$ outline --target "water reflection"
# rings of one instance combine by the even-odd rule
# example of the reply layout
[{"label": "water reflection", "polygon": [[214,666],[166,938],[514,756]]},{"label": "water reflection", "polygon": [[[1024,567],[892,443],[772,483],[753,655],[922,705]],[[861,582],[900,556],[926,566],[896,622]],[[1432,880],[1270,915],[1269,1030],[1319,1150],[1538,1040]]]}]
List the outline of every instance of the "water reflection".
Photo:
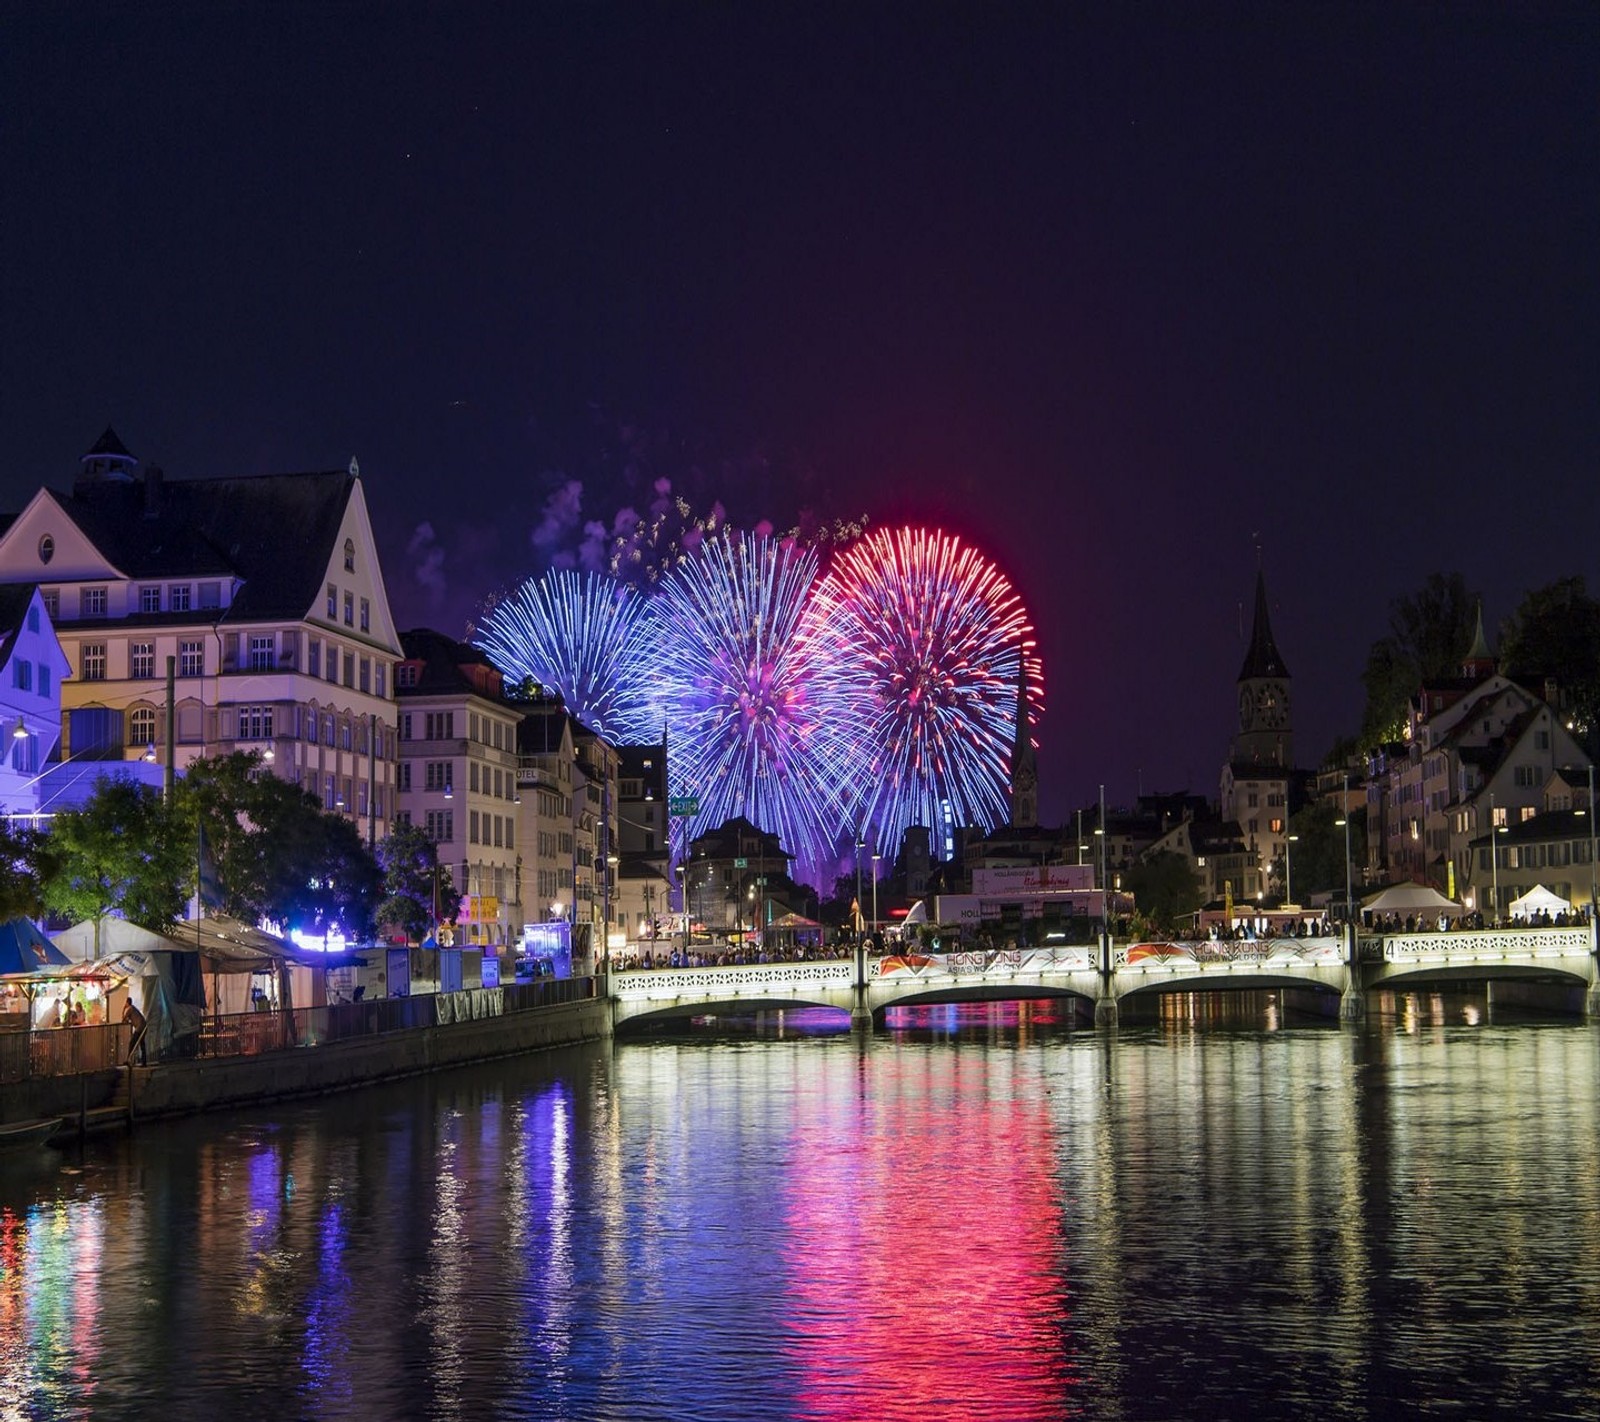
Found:
[{"label": "water reflection", "polygon": [[0,1418],[189,1417],[834,1418],[1494,1415],[1585,1415],[1600,1384],[1600,1033],[1579,1023],[1509,1017],[1477,995],[1387,999],[1360,1030],[1264,995],[1155,1000],[1115,1032],[1095,1031],[1061,1003],[905,1009],[870,1040],[808,1015],[506,1063],[244,1118],[150,1125],[131,1140],[94,1143],[79,1156],[0,1157]]}]

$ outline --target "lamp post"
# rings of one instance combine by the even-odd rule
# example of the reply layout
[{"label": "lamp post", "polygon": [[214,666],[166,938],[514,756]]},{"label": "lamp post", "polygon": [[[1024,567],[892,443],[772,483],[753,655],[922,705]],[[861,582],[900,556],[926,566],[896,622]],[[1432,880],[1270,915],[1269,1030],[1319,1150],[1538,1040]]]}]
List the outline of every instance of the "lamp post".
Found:
[{"label": "lamp post", "polygon": [[1595,802],[1595,775],[1594,766],[1591,760],[1588,770],[1588,785],[1589,793],[1588,814],[1591,830],[1591,896],[1590,915],[1591,925],[1597,921],[1597,864],[1597,833]]},{"label": "lamp post", "polygon": [[864,826],[856,838],[854,850],[856,877],[855,910],[853,928],[858,944],[861,938],[861,933],[862,859],[862,851],[865,847]]},{"label": "lamp post", "polygon": [[878,885],[880,854],[875,851],[872,855],[873,872],[872,917],[870,931],[875,939],[878,914]]},{"label": "lamp post", "polygon": [[1285,844],[1285,908],[1293,906],[1292,883],[1292,863],[1290,846],[1293,842],[1297,842],[1299,837],[1293,834],[1287,834]]},{"label": "lamp post", "polygon": [[1344,828],[1344,849],[1346,877],[1346,921],[1353,921],[1353,910],[1352,873],[1350,846],[1350,813],[1348,799],[1348,772],[1343,775],[1343,789],[1342,798],[1343,816],[1337,823]]},{"label": "lamp post", "polygon": [[1490,831],[1489,842],[1491,854],[1492,884],[1491,927],[1498,922],[1499,908],[1498,873],[1498,842],[1495,836],[1501,831],[1495,820],[1494,798],[1492,792],[1489,798],[1490,812]]}]

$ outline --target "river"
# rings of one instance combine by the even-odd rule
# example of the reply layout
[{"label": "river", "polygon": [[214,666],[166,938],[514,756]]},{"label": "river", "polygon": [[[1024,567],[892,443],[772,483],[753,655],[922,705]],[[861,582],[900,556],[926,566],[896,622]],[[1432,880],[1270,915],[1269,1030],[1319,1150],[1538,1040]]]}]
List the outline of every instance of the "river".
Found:
[{"label": "river", "polygon": [[0,1418],[307,1419],[747,1419],[1594,1418],[1600,1409],[1600,1028],[1565,1019],[1505,1018],[1478,997],[1378,998],[1362,1027],[1291,1015],[1268,996],[1177,998],[1111,1034],[1072,1026],[1048,1003],[902,1011],[869,1040],[811,1012],[531,1057],[247,1114],[147,1124],[131,1137],[0,1155]]}]

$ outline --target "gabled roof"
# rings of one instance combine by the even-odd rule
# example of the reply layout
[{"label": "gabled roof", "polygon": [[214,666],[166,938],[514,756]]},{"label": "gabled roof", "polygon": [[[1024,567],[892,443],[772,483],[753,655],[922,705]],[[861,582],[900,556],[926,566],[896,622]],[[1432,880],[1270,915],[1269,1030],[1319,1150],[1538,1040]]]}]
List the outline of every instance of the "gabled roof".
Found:
[{"label": "gabled roof", "polygon": [[154,474],[143,483],[80,481],[70,496],[51,491],[51,497],[114,567],[135,580],[185,577],[236,577],[242,584],[227,615],[234,620],[299,619],[316,603],[355,481],[349,470],[169,482]]},{"label": "gabled roof", "polygon": [[1258,570],[1251,641],[1238,677],[1240,681],[1258,678],[1289,678],[1289,672],[1272,636],[1263,572]]},{"label": "gabled roof", "polygon": [[116,434],[109,424],[96,442],[82,457],[87,460],[100,456],[110,456],[132,460],[135,458]]},{"label": "gabled roof", "polygon": [[20,584],[6,585],[0,584],[0,666],[4,666],[8,660],[22,628],[27,609],[31,602],[36,588],[36,584]]}]

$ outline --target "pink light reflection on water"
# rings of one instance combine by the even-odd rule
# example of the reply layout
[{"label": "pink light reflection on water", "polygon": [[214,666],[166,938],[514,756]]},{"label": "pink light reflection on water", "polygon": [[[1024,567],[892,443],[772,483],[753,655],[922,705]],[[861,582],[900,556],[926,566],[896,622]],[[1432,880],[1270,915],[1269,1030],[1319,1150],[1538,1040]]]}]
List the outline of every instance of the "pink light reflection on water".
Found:
[{"label": "pink light reflection on water", "polygon": [[1015,1063],[979,1053],[937,1058],[871,1052],[858,1063],[858,1091],[807,1095],[795,1104],[804,1117],[785,1210],[791,1268],[789,1352],[800,1382],[796,1412],[809,1418],[1059,1417],[1075,1373],[1062,1351],[1068,1305],[1060,1280],[1063,1221],[1053,1189],[1052,1133],[1042,1100],[1027,1100]]}]

